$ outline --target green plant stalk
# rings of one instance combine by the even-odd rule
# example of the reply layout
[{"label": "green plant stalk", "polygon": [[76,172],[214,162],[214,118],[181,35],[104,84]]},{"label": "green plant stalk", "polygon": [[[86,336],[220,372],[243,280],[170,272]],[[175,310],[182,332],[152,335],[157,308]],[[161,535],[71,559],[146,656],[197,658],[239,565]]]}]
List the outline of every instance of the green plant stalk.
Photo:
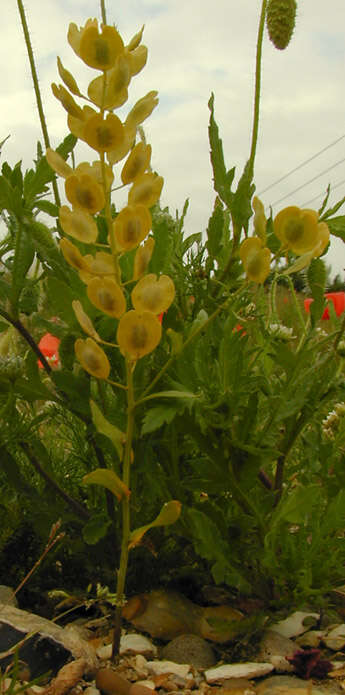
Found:
[{"label": "green plant stalk", "polygon": [[[46,148],[50,147],[50,141],[45,117],[44,113],[42,100],[39,85],[38,77],[35,64],[29,30],[25,14],[24,6],[22,0],[17,0],[17,4],[24,35],[25,42],[29,60],[36,100],[39,116],[44,142]],[[56,179],[54,177],[52,184],[56,206],[61,207],[61,202],[57,185]]]},{"label": "green plant stalk", "polygon": [[[130,505],[129,496],[124,496],[121,502],[122,512],[122,538],[120,559],[120,563],[117,577],[116,596],[117,600],[114,619],[114,627],[112,647],[112,659],[115,663],[118,660],[121,634],[122,611],[124,600],[124,596],[129,550],[130,528]],[[133,363],[126,357],[126,370],[128,390],[127,391],[127,422],[126,439],[124,455],[122,480],[128,489],[130,485],[130,473],[132,446],[135,420],[134,409]]]},{"label": "green plant stalk", "polygon": [[296,292],[292,282],[291,278],[288,274],[286,277],[288,281],[293,300],[296,311],[296,315],[297,315],[301,324],[303,331],[305,328],[305,321],[302,313],[301,308],[297,299]]},{"label": "green plant stalk", "polygon": [[249,170],[252,176],[254,172],[254,164],[258,137],[260,105],[261,83],[262,48],[266,14],[267,4],[267,0],[263,0],[261,10],[258,33],[256,51],[255,89],[254,104],[254,111],[251,146],[249,161]]},{"label": "green plant stalk", "polygon": [[107,24],[106,15],[105,0],[100,0],[101,13],[102,19],[103,24],[105,25]]}]

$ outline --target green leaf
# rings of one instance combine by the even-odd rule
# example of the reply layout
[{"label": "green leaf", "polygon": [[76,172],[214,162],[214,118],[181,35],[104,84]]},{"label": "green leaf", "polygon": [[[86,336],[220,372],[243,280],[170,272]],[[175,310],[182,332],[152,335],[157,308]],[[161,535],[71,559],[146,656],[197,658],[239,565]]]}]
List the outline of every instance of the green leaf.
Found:
[{"label": "green leaf", "polygon": [[212,92],[208,105],[210,111],[209,130],[209,141],[211,149],[210,155],[213,173],[214,188],[220,197],[227,206],[231,207],[233,196],[231,188],[235,173],[235,167],[227,173],[225,165],[223,151],[222,141],[219,137],[219,131],[214,116],[214,96]]},{"label": "green leaf", "polygon": [[222,247],[222,241],[224,225],[224,214],[222,206],[220,202],[216,203],[213,211],[208,223],[207,232],[207,240],[206,244],[208,252],[211,257],[216,258],[220,252]]},{"label": "green leaf", "polygon": [[200,243],[202,238],[202,236],[201,232],[197,232],[188,236],[183,242],[182,245],[182,255],[183,255],[192,247],[194,243]]},{"label": "green leaf", "polygon": [[205,514],[199,510],[191,508],[187,512],[193,536],[193,542],[197,553],[211,564],[212,574],[217,584],[227,582],[232,586],[246,592],[251,591],[251,586],[240,570],[235,567],[230,561],[231,555],[231,549],[222,536],[216,523]]},{"label": "green leaf", "polygon": [[123,447],[125,439],[125,433],[118,428],[107,420],[106,419],[97,405],[93,400],[90,400],[90,405],[92,417],[93,422],[98,432],[102,434],[111,440],[117,452],[120,461],[122,461],[123,451]]},{"label": "green leaf", "polygon": [[234,222],[239,230],[243,229],[247,232],[250,217],[254,214],[251,205],[251,199],[255,191],[255,186],[252,182],[253,176],[253,172],[251,164],[249,160],[245,166],[241,177],[238,183],[236,191],[234,195],[231,210],[232,215]]},{"label": "green leaf", "polygon": [[35,208],[50,215],[52,217],[58,217],[59,213],[59,209],[58,206],[50,201],[46,200],[39,200],[35,202],[34,207]]},{"label": "green leaf", "polygon": [[158,429],[165,424],[169,424],[172,422],[178,411],[177,407],[173,405],[166,406],[159,406],[152,408],[146,412],[143,422],[142,430],[141,431],[142,435],[150,433]]},{"label": "green leaf", "polygon": [[331,234],[345,241],[345,214],[331,219],[327,219],[327,225],[329,228]]},{"label": "green leaf", "polygon": [[108,529],[111,524],[111,520],[106,515],[101,513],[94,516],[85,524],[82,530],[82,534],[84,539],[87,544],[92,545],[96,544],[100,540],[106,535]]},{"label": "green leaf", "polygon": [[130,549],[139,544],[144,534],[150,529],[154,527],[171,525],[177,521],[181,512],[181,503],[177,500],[172,500],[164,504],[159,514],[154,521],[133,531],[130,535],[129,549]]},{"label": "green leaf", "polygon": [[97,484],[111,491],[120,502],[123,497],[130,497],[130,490],[113,470],[99,468],[84,476],[82,480],[84,484]]},{"label": "green leaf", "polygon": [[277,509],[274,519],[270,521],[277,525],[277,522],[285,521],[292,524],[303,524],[305,521],[307,516],[311,514],[314,507],[318,505],[320,501],[321,494],[319,486],[312,484],[308,486],[301,486],[297,487],[287,494],[281,501]]}]

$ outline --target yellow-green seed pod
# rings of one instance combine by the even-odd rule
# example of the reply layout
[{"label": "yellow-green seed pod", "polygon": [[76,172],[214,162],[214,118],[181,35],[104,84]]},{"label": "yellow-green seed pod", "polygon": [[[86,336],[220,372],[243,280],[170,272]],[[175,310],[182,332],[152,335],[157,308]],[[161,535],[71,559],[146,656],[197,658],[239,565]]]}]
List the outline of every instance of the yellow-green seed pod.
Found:
[{"label": "yellow-green seed pod", "polygon": [[269,0],[267,8],[266,22],[269,36],[275,47],[280,50],[284,50],[288,45],[291,39],[295,25],[296,12],[297,6],[296,0]]}]

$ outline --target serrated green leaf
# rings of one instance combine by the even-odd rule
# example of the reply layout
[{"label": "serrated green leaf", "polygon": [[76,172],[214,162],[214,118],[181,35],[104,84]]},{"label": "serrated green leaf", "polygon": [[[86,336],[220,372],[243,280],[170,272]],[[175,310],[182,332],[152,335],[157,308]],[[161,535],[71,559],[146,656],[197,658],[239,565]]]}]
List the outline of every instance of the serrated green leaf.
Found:
[{"label": "serrated green leaf", "polygon": [[252,182],[253,176],[253,172],[250,160],[245,165],[241,178],[238,183],[236,191],[234,194],[231,208],[231,212],[234,222],[239,230],[243,229],[247,231],[250,217],[254,214],[251,205],[251,200],[255,190],[255,186]]},{"label": "serrated green leaf", "polygon": [[171,405],[166,406],[158,406],[150,409],[145,415],[141,432],[144,435],[152,432],[160,428],[165,424],[169,424],[172,422],[178,411],[178,407]]},{"label": "serrated green leaf", "polygon": [[215,206],[211,216],[209,219],[207,230],[207,240],[206,245],[209,255],[215,259],[220,252],[222,245],[222,241],[224,225],[224,214],[223,210],[222,205],[218,203]]},{"label": "serrated green leaf", "polygon": [[99,468],[84,476],[82,480],[84,484],[97,484],[111,491],[120,502],[123,497],[130,497],[130,490],[113,470],[103,468]]},{"label": "serrated green leaf", "polygon": [[93,422],[98,432],[110,439],[114,446],[117,452],[119,458],[122,462],[123,451],[123,447],[125,439],[125,433],[123,432],[113,424],[112,424],[106,419],[97,405],[93,400],[90,400],[90,406],[92,417]]},{"label": "serrated green leaf", "polygon": [[235,173],[235,167],[228,172],[226,170],[223,151],[222,141],[219,137],[219,130],[214,117],[214,95],[212,94],[208,103],[208,106],[210,111],[209,130],[209,141],[211,150],[210,154],[213,173],[214,188],[225,204],[230,208],[233,200],[233,194],[231,191],[231,187]]},{"label": "serrated green leaf", "polygon": [[136,529],[130,534],[130,540],[128,548],[130,549],[139,544],[144,534],[153,527],[171,525],[177,521],[181,512],[181,503],[177,500],[172,500],[164,504],[159,514],[154,521],[146,525]]},{"label": "serrated green leaf", "polygon": [[106,535],[108,529],[111,524],[111,520],[104,514],[97,514],[90,519],[84,526],[82,530],[83,537],[85,541],[88,545],[94,545]]},{"label": "serrated green leaf", "polygon": [[329,228],[331,234],[345,241],[345,215],[341,215],[331,219],[327,219],[327,225]]}]

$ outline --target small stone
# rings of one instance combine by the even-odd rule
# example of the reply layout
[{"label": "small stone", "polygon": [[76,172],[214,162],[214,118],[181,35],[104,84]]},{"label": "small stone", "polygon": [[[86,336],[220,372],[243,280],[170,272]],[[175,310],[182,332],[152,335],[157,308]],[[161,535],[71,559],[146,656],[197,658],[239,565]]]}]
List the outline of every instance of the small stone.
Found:
[{"label": "small stone", "polygon": [[278,633],[283,636],[288,638],[295,637],[304,633],[308,631],[310,624],[305,624],[305,620],[311,616],[315,618],[315,622],[320,618],[319,614],[315,613],[311,613],[300,611],[296,611],[285,619],[277,623],[270,626],[270,629]]},{"label": "small stone", "polygon": [[110,668],[103,668],[99,669],[96,675],[96,686],[100,691],[106,695],[128,695],[131,685],[131,683],[125,678],[120,675]]},{"label": "small stone", "polygon": [[155,690],[155,685],[154,681],[147,679],[143,680],[137,681],[138,686],[139,684],[148,688],[152,690]]},{"label": "small stone", "polygon": [[246,663],[227,664],[207,670],[205,674],[206,681],[211,684],[224,681],[231,678],[251,678],[260,677],[266,675],[272,671],[274,667],[271,663],[264,663],[248,662]]},{"label": "small stone", "polygon": [[311,630],[296,638],[296,643],[305,648],[318,648],[322,638],[323,638],[324,632],[319,630]]},{"label": "small stone", "polygon": [[160,661],[148,661],[147,666],[150,672],[156,675],[167,674],[173,674],[182,678],[186,680],[192,678],[192,674],[190,671],[190,664],[178,664],[174,662],[166,660],[162,660]]},{"label": "small stone", "polygon": [[258,658],[260,660],[271,663],[278,672],[293,672],[294,668],[285,657],[292,656],[296,650],[296,643],[277,632],[269,629],[264,634],[260,643],[260,648]]},{"label": "small stone", "polygon": [[340,650],[344,648],[345,644],[345,624],[341,624],[334,628],[329,631],[326,636],[323,637],[323,643],[330,649],[334,651]]},{"label": "small stone", "polygon": [[314,685],[311,681],[307,681],[294,676],[280,676],[271,676],[268,678],[263,680],[256,688],[256,694],[259,695],[335,695],[340,691],[331,689],[327,685],[325,689],[320,685]]},{"label": "small stone", "polygon": [[248,679],[244,678],[231,678],[223,683],[221,687],[216,689],[212,687],[212,695],[255,695],[256,691],[254,686]]},{"label": "small stone", "polygon": [[138,634],[131,633],[122,636],[120,642],[120,655],[131,654],[139,654],[149,658],[154,658],[157,654],[157,649],[155,645],[146,637],[142,635]]},{"label": "small stone", "polygon": [[97,648],[96,650],[96,654],[98,658],[105,661],[111,659],[112,651],[112,644],[106,644],[108,645],[103,645]]},{"label": "small stone", "polygon": [[89,686],[84,690],[83,691],[83,695],[100,695],[100,691],[94,686]]},{"label": "small stone", "polygon": [[161,651],[161,656],[165,659],[181,664],[187,663],[192,665],[196,668],[209,668],[216,664],[216,658],[213,649],[205,639],[193,634],[185,634],[177,637],[168,643]]}]

